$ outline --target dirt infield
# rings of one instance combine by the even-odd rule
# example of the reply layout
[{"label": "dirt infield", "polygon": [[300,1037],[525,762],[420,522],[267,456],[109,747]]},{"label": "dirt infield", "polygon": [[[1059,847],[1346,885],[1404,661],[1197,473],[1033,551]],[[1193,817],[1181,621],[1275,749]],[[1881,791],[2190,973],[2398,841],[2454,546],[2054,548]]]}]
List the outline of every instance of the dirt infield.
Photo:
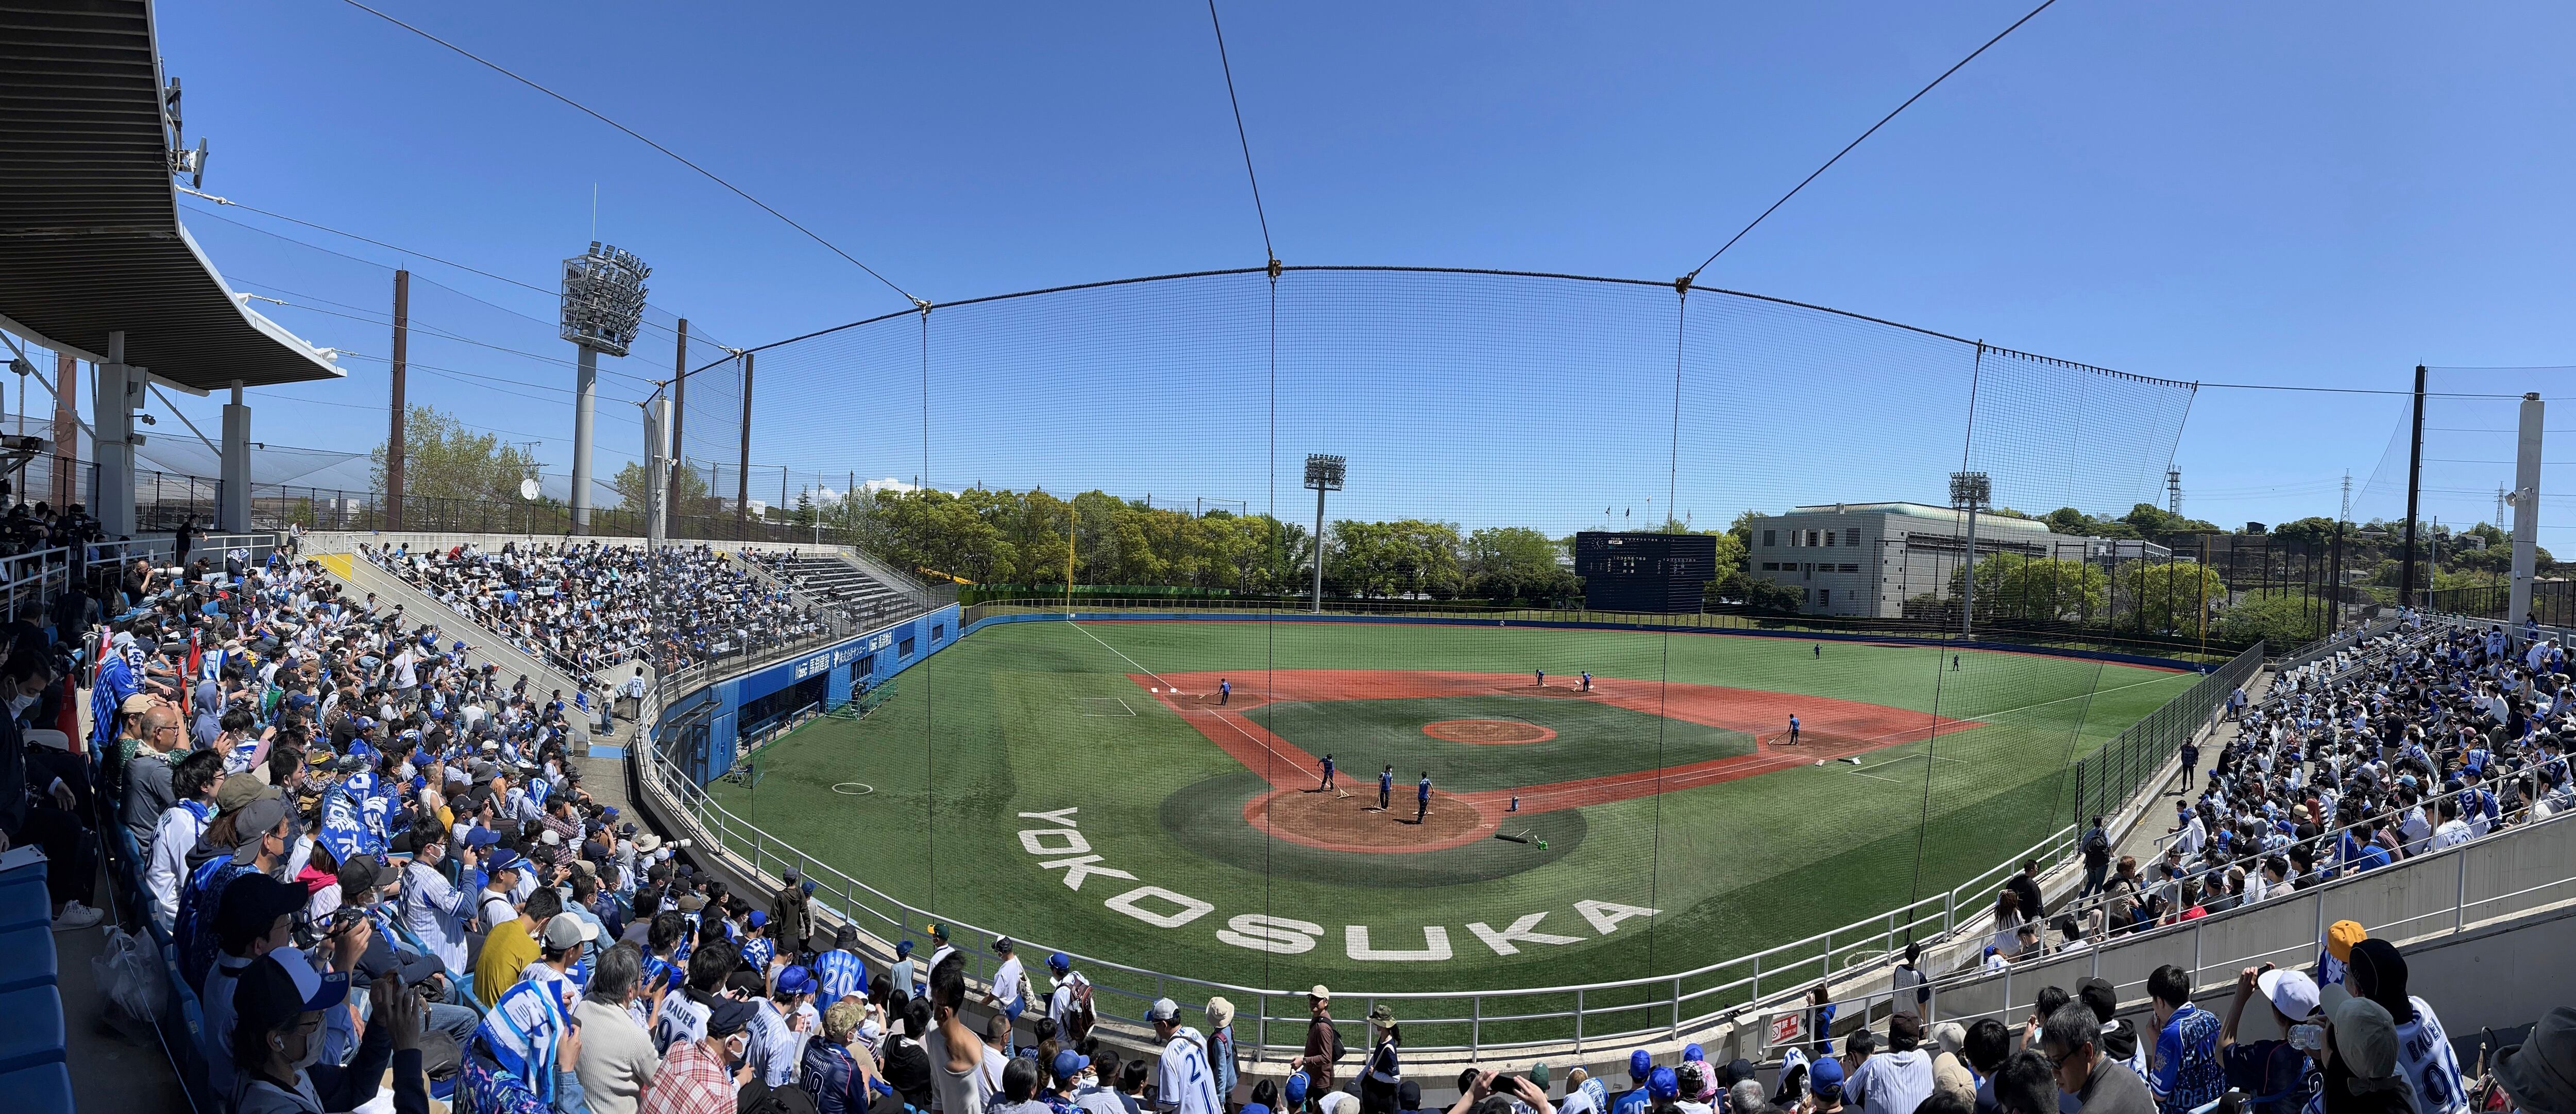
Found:
[{"label": "dirt infield", "polygon": [[1517,721],[1485,719],[1440,720],[1424,725],[1421,730],[1426,736],[1447,741],[1481,745],[1507,745],[1542,742],[1557,738],[1557,731],[1540,725]]},{"label": "dirt infield", "polygon": [[[1580,694],[1572,685],[1537,688],[1522,675],[1431,671],[1299,670],[1273,672],[1235,684],[1232,707],[1209,707],[1198,694],[1215,690],[1218,674],[1131,675],[1132,682],[1184,717],[1205,737],[1283,790],[1311,788],[1316,756],[1237,712],[1248,702],[1425,698],[1496,693],[1561,695],[1749,734],[1756,739],[1756,753],[1648,770],[1459,795],[1453,798],[1498,815],[1517,794],[1522,813],[1544,813],[1731,781],[1781,769],[1849,756],[1982,727],[1983,723],[1857,701],[1677,682],[1639,682],[1596,678],[1594,691]],[[1774,741],[1793,712],[1802,720],[1802,745],[1785,748]],[[1283,818],[1278,834],[1288,838],[1292,826]],[[1381,850],[1428,849],[1416,843]]]},{"label": "dirt infield", "polygon": [[1257,831],[1265,830],[1281,839],[1324,850],[1370,853],[1414,853],[1458,847],[1490,836],[1495,826],[1482,803],[1435,791],[1430,809],[1418,826],[1414,821],[1413,787],[1401,786],[1386,811],[1377,810],[1374,784],[1354,790],[1324,791],[1309,785],[1303,788],[1279,789],[1254,797],[1244,808],[1244,820]]}]

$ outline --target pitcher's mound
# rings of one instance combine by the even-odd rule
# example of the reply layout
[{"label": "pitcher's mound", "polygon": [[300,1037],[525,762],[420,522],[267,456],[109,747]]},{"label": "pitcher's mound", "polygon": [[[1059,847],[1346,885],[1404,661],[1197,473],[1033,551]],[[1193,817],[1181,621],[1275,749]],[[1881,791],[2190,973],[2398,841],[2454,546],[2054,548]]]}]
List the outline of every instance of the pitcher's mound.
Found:
[{"label": "pitcher's mound", "polygon": [[1416,825],[1414,788],[1400,783],[1387,811],[1377,811],[1374,780],[1353,789],[1348,797],[1305,789],[1281,789],[1255,797],[1245,805],[1244,818],[1257,832],[1269,824],[1270,835],[1323,850],[1383,853],[1421,852],[1460,846],[1488,836],[1492,825],[1475,805],[1435,789],[1428,814]]},{"label": "pitcher's mound", "polygon": [[1555,730],[1539,725],[1520,721],[1481,719],[1439,720],[1422,727],[1423,733],[1433,738],[1456,742],[1486,745],[1502,745],[1543,742],[1557,737]]}]

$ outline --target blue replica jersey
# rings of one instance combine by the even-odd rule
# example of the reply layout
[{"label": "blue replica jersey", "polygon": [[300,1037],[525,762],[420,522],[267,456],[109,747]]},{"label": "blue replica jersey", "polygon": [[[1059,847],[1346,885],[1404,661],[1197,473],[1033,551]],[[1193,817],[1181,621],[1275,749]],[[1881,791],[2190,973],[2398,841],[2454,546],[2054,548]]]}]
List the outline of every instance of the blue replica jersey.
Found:
[{"label": "blue replica jersey", "polygon": [[813,969],[820,985],[814,1004],[818,1010],[827,1010],[841,998],[859,993],[866,980],[866,970],[863,962],[850,951],[835,949],[823,953],[816,958]]}]

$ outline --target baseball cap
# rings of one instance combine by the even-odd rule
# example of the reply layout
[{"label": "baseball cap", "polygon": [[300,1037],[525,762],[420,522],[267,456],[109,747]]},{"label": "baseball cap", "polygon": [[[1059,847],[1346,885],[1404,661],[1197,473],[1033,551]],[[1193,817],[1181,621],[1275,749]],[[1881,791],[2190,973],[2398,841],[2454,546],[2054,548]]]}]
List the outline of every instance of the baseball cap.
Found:
[{"label": "baseball cap", "polygon": [[1647,1080],[1647,1088],[1651,1096],[1657,1098],[1676,1098],[1679,1093],[1679,1082],[1677,1073],[1670,1067],[1656,1067]]},{"label": "baseball cap", "polygon": [[755,910],[749,913],[748,920],[750,927],[757,928],[765,927],[768,919],[765,911]]},{"label": "baseball cap", "polygon": [[1089,1066],[1091,1062],[1088,1057],[1069,1049],[1058,1051],[1054,1058],[1052,1066],[1054,1077],[1061,1083],[1070,1079]]},{"label": "baseball cap", "polygon": [[1303,1072],[1293,1072],[1287,1078],[1284,1093],[1284,1101],[1292,1107],[1301,1106],[1306,1100],[1309,1089],[1309,1077]]},{"label": "baseball cap", "polygon": [[1319,983],[1313,986],[1308,993],[1309,997],[1317,1000],[1330,1001],[1332,996],[1326,985]]},{"label": "baseball cap", "polygon": [[301,1013],[326,1010],[345,1002],[350,984],[347,974],[326,975],[315,971],[301,950],[282,947],[244,970],[234,987],[233,1000],[237,1033],[249,1035],[273,1032]]},{"label": "baseball cap", "polygon": [[1148,1020],[1157,1022],[1178,1020],[1179,1006],[1170,998],[1159,998],[1149,1007]]},{"label": "baseball cap", "polygon": [[1071,967],[1070,957],[1064,952],[1056,952],[1049,956],[1047,963],[1048,968],[1061,974],[1069,971]]},{"label": "baseball cap", "polygon": [[1839,1097],[1844,1083],[1844,1070],[1839,1061],[1831,1056],[1816,1058],[1809,1066],[1808,1083],[1811,1091],[1821,1097]]},{"label": "baseball cap", "polygon": [[2312,978],[2302,971],[2276,969],[2264,972],[2257,978],[2257,987],[2278,1012],[2294,1021],[2303,1020],[2318,1010],[2321,992]]},{"label": "baseball cap", "polygon": [[895,953],[899,959],[908,957],[914,949],[914,942],[910,940],[903,940],[896,943]]},{"label": "baseball cap", "polygon": [[705,1028],[709,1036],[726,1036],[743,1031],[755,1015],[755,1005],[751,1002],[725,997],[717,997],[711,1000],[711,1009]]},{"label": "baseball cap", "polygon": [[941,922],[931,922],[926,927],[927,934],[934,940],[945,942],[949,937],[948,928]]},{"label": "baseball cap", "polygon": [[1706,1057],[1703,1046],[1698,1043],[1689,1043],[1683,1051],[1682,1058],[1685,1062],[1692,1061],[1705,1061]]},{"label": "baseball cap", "polygon": [[144,694],[138,693],[124,698],[119,707],[120,714],[139,714],[147,711],[155,705],[156,701],[154,697]]},{"label": "baseball cap", "polygon": [[1755,1067],[1749,1059],[1737,1058],[1727,1064],[1721,1078],[1722,1086],[1731,1087],[1735,1084],[1755,1077]]},{"label": "baseball cap", "polygon": [[816,981],[808,968],[802,965],[789,965],[779,975],[777,985],[780,990],[792,994],[813,992],[816,988]]},{"label": "baseball cap", "polygon": [[685,895],[678,899],[677,906],[682,912],[697,912],[705,909],[706,901],[702,895],[691,893]]},{"label": "baseball cap", "polygon": [[1001,936],[996,938],[991,947],[995,953],[1007,955],[1012,953],[1015,949],[1015,943],[1007,936]]},{"label": "baseball cap", "polygon": [[395,873],[375,854],[357,854],[342,863],[336,874],[345,901],[361,891],[380,887],[395,879]]},{"label": "baseball cap", "polygon": [[[232,859],[236,864],[247,864],[257,857],[263,836],[277,828],[281,822],[290,820],[292,816],[282,796],[262,796],[254,799],[243,807],[237,815],[235,830],[242,842],[236,846]],[[290,838],[294,833],[294,825],[289,823]]]},{"label": "baseball cap", "polygon": [[2386,1008],[2372,1000],[2350,995],[2341,984],[2334,984],[2321,992],[2333,1030],[2335,1058],[2357,1077],[2368,1080],[2386,1080],[2398,1074],[2399,1045],[2394,1022]]},{"label": "baseball cap", "polygon": [[504,847],[495,851],[491,860],[486,867],[486,872],[495,874],[501,871],[523,869],[526,864],[526,859],[514,850]]},{"label": "baseball cap", "polygon": [[578,944],[597,940],[599,930],[588,922],[570,913],[558,913],[547,921],[543,929],[543,936],[546,947],[557,950],[566,950]]},{"label": "baseball cap", "polygon": [[1651,1055],[1644,1049],[1633,1050],[1629,1059],[1629,1072],[1633,1079],[1641,1081],[1649,1077],[1654,1068]]},{"label": "baseball cap", "polygon": [[217,941],[254,940],[267,934],[280,916],[289,915],[305,907],[309,900],[309,893],[298,884],[281,881],[262,873],[244,873],[223,889],[216,915]]},{"label": "baseball cap", "polygon": [[465,834],[464,841],[468,846],[478,847],[491,846],[498,843],[500,839],[498,832],[477,825]]},{"label": "baseball cap", "polygon": [[2329,926],[2326,937],[2326,946],[2330,955],[2339,962],[2349,962],[2352,946],[2367,937],[2366,930],[2358,921],[2340,920]]}]

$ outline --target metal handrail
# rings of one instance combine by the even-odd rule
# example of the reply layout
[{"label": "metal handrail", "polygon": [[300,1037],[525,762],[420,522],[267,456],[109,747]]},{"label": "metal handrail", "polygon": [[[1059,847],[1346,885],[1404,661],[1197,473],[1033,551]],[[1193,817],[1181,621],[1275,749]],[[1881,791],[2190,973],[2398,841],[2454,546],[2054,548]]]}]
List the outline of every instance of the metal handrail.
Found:
[{"label": "metal handrail", "polygon": [[[1424,1053],[1489,1051],[1497,1048],[1671,1038],[1759,1010],[1770,1000],[1894,953],[1908,941],[1939,943],[1991,915],[1980,895],[2032,858],[2055,870],[2078,857],[2077,828],[2068,824],[2033,846],[1943,893],[1811,936],[1680,972],[1582,984],[1466,991],[1386,991],[1349,995],[1374,1000],[1429,1002],[1464,1000],[1473,1007],[1468,1017],[1413,1016],[1417,1026],[1469,1025],[1470,1041],[1464,1044],[1417,1043],[1412,1050]],[[811,857],[723,807],[669,763],[660,746],[648,747],[638,761],[647,790],[663,797],[712,838],[703,845],[745,861],[757,873],[793,865],[856,927],[862,916],[899,936],[935,919],[949,926],[954,941],[965,932],[993,938],[1003,933],[912,906]],[[1244,1044],[1249,1051],[1291,1054],[1303,1046],[1267,1042],[1268,1023],[1275,1021],[1302,1035],[1303,1015],[1271,1015],[1272,998],[1292,1008],[1303,1001],[1301,990],[1260,988],[1161,972],[1091,956],[1078,956],[1102,996],[1134,1004],[1133,1015],[1106,1008],[1103,1016],[1141,1024],[1144,1004],[1178,986],[1255,1003],[1240,1016],[1252,1022],[1256,1037]],[[1535,1041],[1484,1041],[1481,1030],[1487,1022],[1572,1020],[1571,1031]],[[1582,1018],[1635,1010],[1662,1017],[1650,1026],[1607,1033],[1586,1031]],[[1488,1003],[1569,995],[1576,999],[1573,1009],[1509,1013],[1488,1009]],[[1644,987],[1666,993],[1645,1000],[1593,1006],[1591,997]],[[964,948],[973,975],[983,960],[978,949]],[[1123,986],[1129,977],[1151,991]],[[1024,948],[1047,948],[1024,940]]]}]

